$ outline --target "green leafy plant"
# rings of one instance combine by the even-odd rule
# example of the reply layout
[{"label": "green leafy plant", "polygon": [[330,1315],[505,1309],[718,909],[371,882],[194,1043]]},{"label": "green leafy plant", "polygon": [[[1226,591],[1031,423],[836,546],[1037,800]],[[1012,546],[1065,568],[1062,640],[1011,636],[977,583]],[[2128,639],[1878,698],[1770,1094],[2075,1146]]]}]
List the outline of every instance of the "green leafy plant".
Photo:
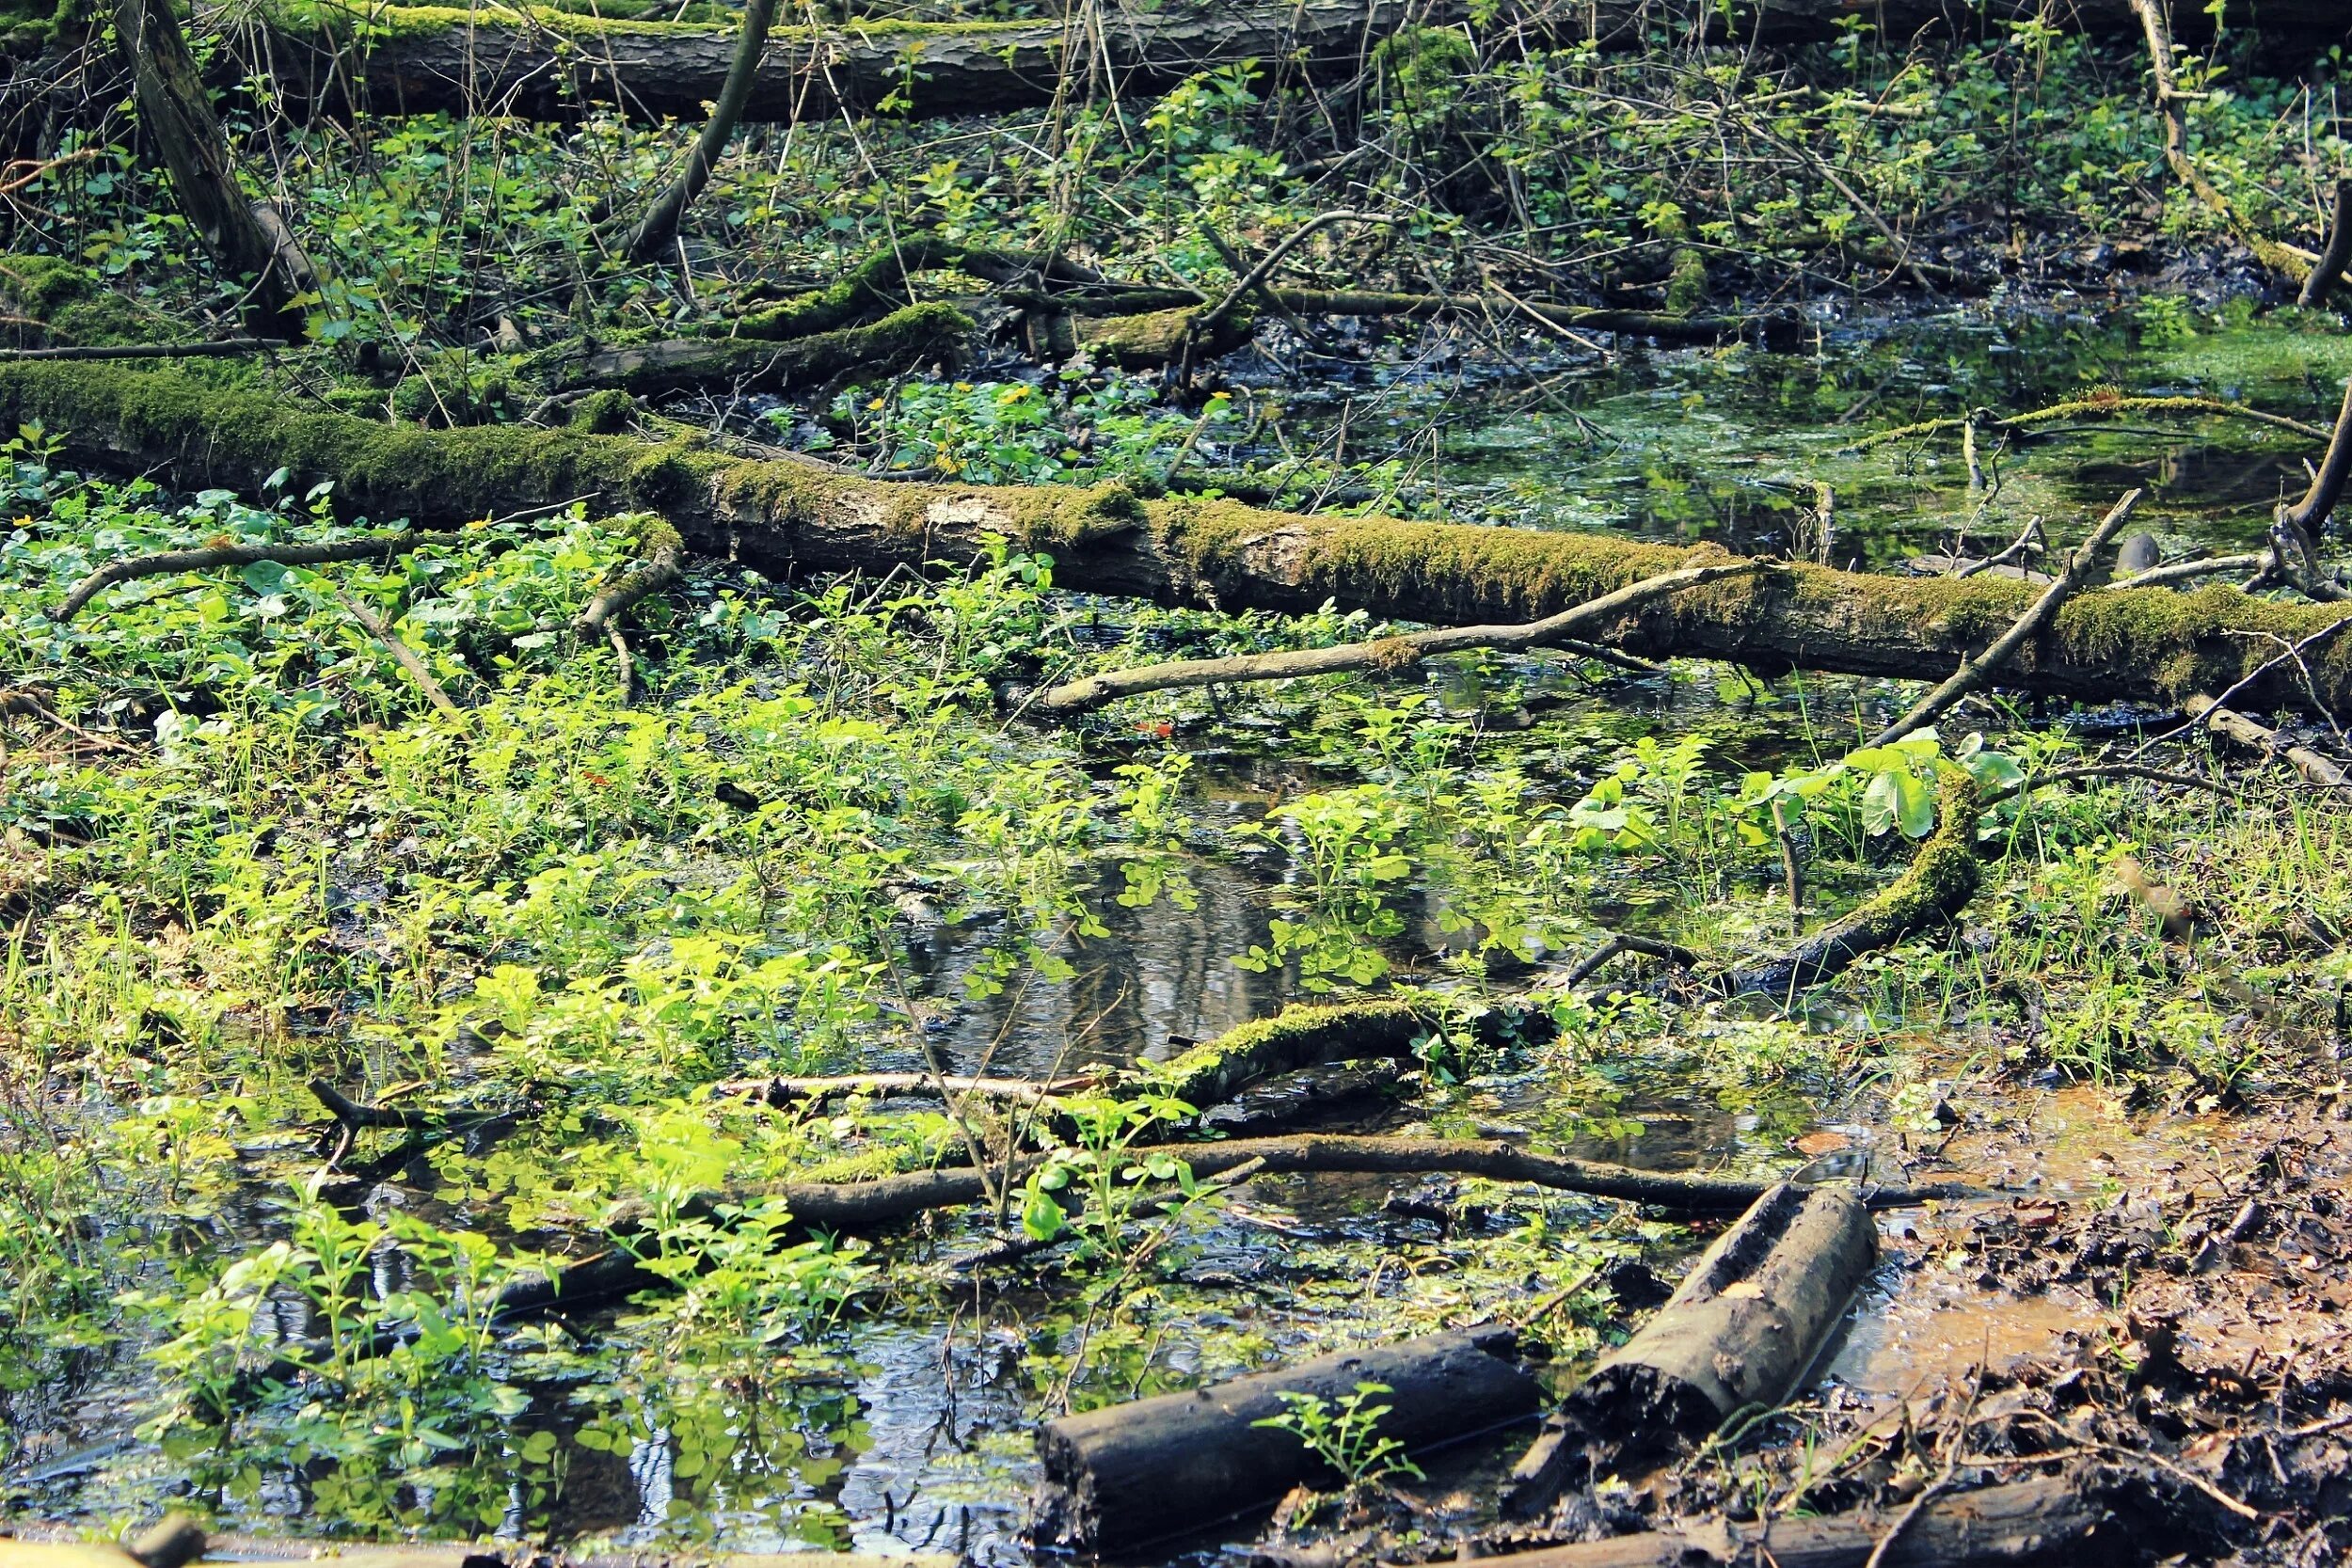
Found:
[{"label": "green leafy plant", "polygon": [[1283,1391],[1277,1395],[1288,1407],[1282,1414],[1255,1420],[1252,1425],[1289,1432],[1354,1490],[1375,1486],[1395,1476],[1424,1479],[1424,1473],[1406,1458],[1402,1441],[1378,1432],[1379,1422],[1392,1412],[1392,1405],[1370,1402],[1394,1391],[1389,1385],[1359,1381],[1352,1392],[1334,1401],[1315,1394]]}]

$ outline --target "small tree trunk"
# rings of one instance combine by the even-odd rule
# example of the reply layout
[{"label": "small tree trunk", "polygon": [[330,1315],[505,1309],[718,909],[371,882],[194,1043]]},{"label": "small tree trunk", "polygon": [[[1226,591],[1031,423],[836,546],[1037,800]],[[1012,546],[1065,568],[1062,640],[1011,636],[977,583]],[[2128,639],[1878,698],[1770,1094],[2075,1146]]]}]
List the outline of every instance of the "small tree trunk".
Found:
[{"label": "small tree trunk", "polygon": [[776,0],[747,0],[737,48],[720,96],[678,178],[663,192],[630,236],[626,250],[631,260],[644,262],[663,254],[675,241],[683,215],[707,183],[713,168],[740,121],[758,79],[759,68],[776,8]]},{"label": "small tree trunk", "polygon": [[305,311],[295,299],[316,289],[316,276],[278,210],[266,201],[249,200],[239,187],[224,133],[212,106],[192,54],[167,0],[118,0],[116,22],[119,47],[132,73],[140,121],[169,168],[180,205],[202,244],[226,272],[254,280],[247,300],[247,325],[295,339],[305,336]]}]

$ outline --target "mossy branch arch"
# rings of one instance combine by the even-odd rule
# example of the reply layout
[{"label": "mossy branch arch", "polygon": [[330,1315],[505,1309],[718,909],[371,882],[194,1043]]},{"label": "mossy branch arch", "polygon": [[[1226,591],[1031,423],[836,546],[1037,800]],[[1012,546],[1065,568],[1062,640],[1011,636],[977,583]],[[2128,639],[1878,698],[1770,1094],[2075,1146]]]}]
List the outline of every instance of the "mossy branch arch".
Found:
[{"label": "mossy branch arch", "polygon": [[[1720,549],[1641,544],[1613,536],[1433,522],[1302,516],[1216,499],[1142,499],[1126,485],[995,487],[882,482],[798,462],[737,458],[696,442],[505,426],[425,430],[300,408],[260,392],[220,389],[176,372],[44,361],[0,366],[0,422],[43,421],[80,463],[155,473],[184,488],[256,489],[281,466],[307,483],[331,479],[344,512],[433,526],[583,499],[610,510],[659,510],[674,523],[691,551],[773,571],[869,571],[979,560],[992,535],[1052,554],[1063,587],[1164,602],[1308,613],[1329,600],[1386,616],[1440,625],[1538,618],[1643,579],[1724,557]],[[1988,573],[1962,579],[1882,577],[1788,562],[1644,606],[1598,637],[1638,655],[1720,657],[1768,671],[1796,669],[1935,681],[2013,626],[2038,590]],[[2217,586],[2187,594],[2158,587],[2074,595],[2000,676],[2005,687],[2088,701],[2163,701],[2235,687],[2239,705],[2303,709],[2352,704],[2352,638],[2328,634],[2345,621],[2341,607],[2280,602]],[[2301,657],[2311,678],[2277,650],[2316,637]]]}]

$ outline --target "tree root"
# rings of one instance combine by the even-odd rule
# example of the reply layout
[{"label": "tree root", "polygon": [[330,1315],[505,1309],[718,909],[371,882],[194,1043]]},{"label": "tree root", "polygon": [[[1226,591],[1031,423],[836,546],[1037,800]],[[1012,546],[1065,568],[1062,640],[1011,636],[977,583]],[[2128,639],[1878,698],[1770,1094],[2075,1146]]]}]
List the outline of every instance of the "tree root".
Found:
[{"label": "tree root", "polygon": [[1163,689],[1244,682],[1295,679],[1311,675],[1366,670],[1391,674],[1416,667],[1428,657],[1474,649],[1524,650],[1549,645],[1679,591],[1757,571],[1759,562],[1726,562],[1690,567],[1637,582],[1535,622],[1521,625],[1449,627],[1326,648],[1207,659],[1168,661],[1083,677],[1048,690],[1032,705],[1037,711],[1059,715],[1080,713],[1124,696]]},{"label": "tree root", "polygon": [[117,584],[159,575],[269,563],[295,566],[393,558],[427,546],[463,543],[465,536],[455,532],[406,531],[316,545],[275,544],[211,546],[162,552],[108,562],[88,574],[71,589],[64,600],[47,613],[53,621],[62,624],[72,619],[98,594]]}]

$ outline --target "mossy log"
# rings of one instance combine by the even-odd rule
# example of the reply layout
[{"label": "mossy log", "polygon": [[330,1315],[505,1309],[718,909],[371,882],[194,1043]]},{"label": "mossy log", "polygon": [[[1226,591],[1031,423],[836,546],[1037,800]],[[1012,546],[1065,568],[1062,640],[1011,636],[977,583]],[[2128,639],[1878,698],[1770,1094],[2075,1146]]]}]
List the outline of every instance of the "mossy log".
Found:
[{"label": "mossy log", "polygon": [[[771,570],[879,570],[981,559],[991,535],[1054,556],[1056,581],[1066,588],[1238,610],[1311,612],[1327,602],[1433,625],[1534,620],[1645,578],[1724,557],[1719,549],[1643,544],[1613,535],[1276,513],[1220,499],[1139,499],[1126,485],[992,487],[882,482],[798,463],[737,457],[693,443],[516,426],[398,427],[302,406],[251,390],[222,390],[176,372],[102,364],[0,363],[0,427],[35,420],[65,435],[69,456],[86,466],[154,474],[181,487],[256,490],[281,466],[302,485],[331,478],[338,505],[373,517],[457,522],[585,499],[595,508],[662,511],[694,552]],[[1959,579],[1883,577],[1790,562],[1654,602],[1589,636],[1635,655],[1724,657],[1769,672],[1795,668],[1935,682],[2012,626],[2039,591],[1988,573]],[[2071,598],[2000,675],[2002,686],[2066,698],[2167,702],[2246,684],[2233,701],[2255,708],[2352,708],[2352,638],[2328,638],[2305,653],[2309,684],[2292,660],[2256,675],[2274,651],[2336,624],[2339,608],[2272,601],[2217,585],[2186,594],[2161,588],[2086,592]]]},{"label": "mossy log", "polygon": [[[299,107],[346,110],[355,97],[375,113],[494,113],[559,119],[576,116],[583,103],[618,103],[636,114],[700,119],[723,92],[740,30],[729,23],[608,20],[538,6],[389,6],[361,9],[331,0],[279,0],[263,24],[273,84]],[[1054,100],[1071,34],[1059,15],[1033,20],[928,23],[869,19],[844,25],[774,27],[741,99],[742,121],[777,123],[879,109],[923,116],[1009,110]],[[1279,61],[1316,81],[1341,80],[1359,71],[1366,49],[1407,14],[1399,0],[1319,4],[1226,10],[1119,8],[1104,17],[1077,69],[1104,71],[1104,87],[1130,95],[1162,90],[1203,70],[1246,59]]]},{"label": "mossy log", "polygon": [[643,397],[702,387],[769,392],[818,385],[853,372],[886,377],[932,362],[959,363],[974,323],[951,306],[934,303],[904,307],[873,324],[778,340],[674,339],[629,346],[549,351],[535,361],[555,391],[613,388]]},{"label": "mossy log", "polygon": [[[297,107],[348,108],[354,97],[378,113],[496,113],[564,119],[587,103],[619,103],[634,113],[697,119],[722,96],[739,31],[731,22],[599,19],[578,10],[522,5],[356,7],[334,0],[274,0],[260,25],[272,84]],[[1060,82],[1070,33],[1059,16],[1013,22],[914,23],[892,20],[773,29],[742,106],[745,122],[781,122],[880,107],[917,116],[998,111],[1052,102]],[[1411,10],[1395,0],[1318,4],[1238,8],[1107,7],[1078,70],[1102,73],[1096,87],[1128,96],[1160,90],[1201,71],[1248,60],[1277,61],[1314,81],[1347,80],[1365,69],[1369,49],[1410,17],[1435,26],[1462,22],[1470,8],[1449,4]],[[2044,0],[1997,0],[1963,6],[1945,0],[1880,0],[1865,8],[1831,0],[1744,0],[1734,7],[1690,6],[1688,18],[1719,40],[1785,44],[1832,40],[1846,18],[1863,14],[1890,40],[1955,29],[1969,37],[2004,38],[2007,23],[2045,13]],[[1643,48],[1661,17],[1653,0],[1596,0],[1506,17],[1495,24],[1566,46],[1591,40],[1608,47]],[[2265,0],[2253,24],[2267,44],[2313,51],[2352,38],[2341,0]],[[2061,24],[2113,37],[2136,26],[2126,0],[2082,0],[2064,8]]]},{"label": "mossy log", "polygon": [[[1292,1005],[1272,1016],[1245,1022],[1215,1039],[1196,1045],[1156,1069],[1152,1077],[1155,1089],[1201,1110],[1221,1103],[1249,1085],[1279,1074],[1350,1059],[1417,1060],[1432,1037],[1448,1027],[1445,998],[1429,996],[1319,1006]],[[1453,1026],[1490,1047],[1513,1042],[1542,1044],[1553,1037],[1554,1026],[1549,1013],[1531,1007],[1504,1005],[1454,1021]]]},{"label": "mossy log", "polygon": [[1006,287],[1041,284],[1088,288],[1103,281],[1092,270],[1066,259],[1020,250],[964,245],[931,235],[914,235],[880,248],[832,284],[739,316],[726,325],[730,335],[745,338],[787,339],[855,325],[898,310],[908,304],[908,278],[916,273],[952,269]]},{"label": "mossy log", "polygon": [[1071,1549],[1117,1551],[1184,1535],[1276,1500],[1298,1482],[1343,1483],[1294,1432],[1260,1424],[1288,1413],[1290,1399],[1303,1397],[1336,1404],[1367,1382],[1386,1386],[1377,1432],[1412,1453],[1508,1426],[1534,1415],[1540,1398],[1537,1381],[1518,1359],[1515,1333],[1490,1326],[1328,1354],[1291,1367],[1183,1392],[1110,1406],[1042,1424],[1036,1436],[1045,1476],[1035,1501],[1029,1533],[1039,1543]]}]

